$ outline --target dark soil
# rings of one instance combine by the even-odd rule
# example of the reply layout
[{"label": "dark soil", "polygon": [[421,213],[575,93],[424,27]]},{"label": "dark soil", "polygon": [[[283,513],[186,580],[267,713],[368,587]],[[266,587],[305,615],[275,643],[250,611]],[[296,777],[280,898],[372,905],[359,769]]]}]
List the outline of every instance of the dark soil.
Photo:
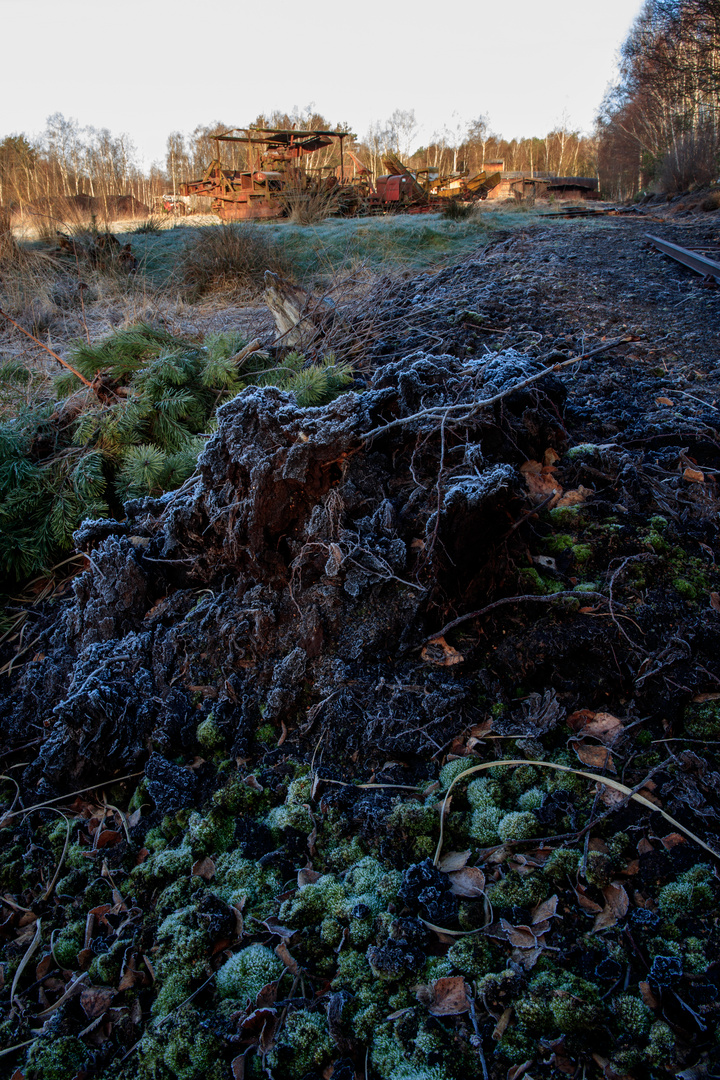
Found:
[{"label": "dark soil", "polygon": [[[195,479],[167,497],[126,506],[126,521],[86,523],[76,539],[88,562],[67,599],[44,614],[35,651],[4,678],[0,708],[9,813],[0,832],[5,952],[3,1042],[24,1047],[6,1058],[8,1077],[143,1079],[257,1076],[451,1080],[455,1078],[712,1076],[720,1073],[717,856],[720,851],[720,601],[717,475],[720,468],[718,358],[720,291],[650,248],[646,230],[693,248],[720,249],[716,213],[680,226],[627,219],[544,223],[496,244],[462,266],[382,286],[346,332],[360,375],[358,390],[322,408],[302,409],[279,389],[249,389],[223,407]],[[439,806],[455,774],[506,759],[516,764],[479,771],[453,786],[439,850]],[[641,793],[645,803],[555,766],[590,771]],[[554,365],[619,339],[603,353],[560,370]],[[21,809],[52,800],[66,812]]]}]

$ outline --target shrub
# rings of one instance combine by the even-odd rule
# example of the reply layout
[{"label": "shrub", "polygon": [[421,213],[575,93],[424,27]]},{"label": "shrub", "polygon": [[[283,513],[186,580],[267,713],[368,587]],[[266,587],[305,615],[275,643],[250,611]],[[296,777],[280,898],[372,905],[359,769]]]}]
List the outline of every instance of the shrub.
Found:
[{"label": "shrub", "polygon": [[271,231],[256,223],[242,222],[198,229],[187,243],[180,259],[180,275],[182,283],[194,299],[214,290],[234,288],[244,290],[259,291],[264,286],[263,275],[266,270],[287,274],[290,270],[289,263],[279,242]]},{"label": "shrub", "polygon": [[442,217],[447,220],[456,221],[465,220],[471,217],[474,211],[474,205],[469,202],[464,202],[454,198],[450,198],[444,204],[441,211]]}]

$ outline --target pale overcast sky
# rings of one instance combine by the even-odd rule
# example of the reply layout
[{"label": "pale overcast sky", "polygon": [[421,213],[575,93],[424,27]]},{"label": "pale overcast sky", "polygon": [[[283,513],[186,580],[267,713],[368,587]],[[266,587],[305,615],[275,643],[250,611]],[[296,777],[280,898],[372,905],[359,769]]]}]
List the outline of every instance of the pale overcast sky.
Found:
[{"label": "pale overcast sky", "polygon": [[347,121],[362,139],[371,122],[387,118],[395,108],[414,109],[419,125],[418,144],[429,141],[433,133],[487,113],[493,130],[509,138],[543,134],[566,118],[572,128],[589,131],[606,86],[614,77],[617,51],[642,5],[642,0],[605,0],[600,4],[555,5],[547,0],[475,0],[349,3],[345,0],[232,0],[219,4],[177,0],[0,0],[0,26],[4,44],[0,78],[0,138],[12,133],[39,134],[49,114],[59,112],[84,124],[130,134],[143,162],[164,161],[167,133],[221,120],[232,126],[248,125],[261,111],[302,109],[310,103],[333,124]]}]

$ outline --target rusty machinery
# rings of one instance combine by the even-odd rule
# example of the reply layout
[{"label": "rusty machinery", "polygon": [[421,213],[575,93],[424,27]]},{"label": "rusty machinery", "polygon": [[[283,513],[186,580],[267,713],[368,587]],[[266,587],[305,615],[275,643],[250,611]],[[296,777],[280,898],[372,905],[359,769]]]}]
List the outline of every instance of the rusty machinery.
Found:
[{"label": "rusty machinery", "polygon": [[[330,190],[345,182],[343,140],[356,137],[351,132],[287,129],[234,128],[215,136],[216,157],[208,166],[201,179],[181,185],[181,194],[210,197],[213,201],[212,208],[223,220],[268,219],[283,217],[287,208],[283,195],[289,191]],[[336,143],[340,145],[340,165],[338,169],[306,170],[300,164],[303,158]],[[242,170],[229,168],[220,161],[220,143],[241,144],[246,150],[248,168]]]},{"label": "rusty machinery", "polygon": [[[384,154],[383,164],[387,172],[373,183],[370,171],[349,148],[345,150],[343,144],[346,138],[356,138],[351,132],[286,129],[234,128],[215,136],[216,157],[208,166],[201,179],[182,184],[182,196],[203,196],[213,198],[212,208],[223,220],[274,219],[286,215],[288,194],[318,191],[336,192],[340,213],[433,210],[448,198],[484,198],[500,179],[500,174],[487,175],[483,172],[468,178],[461,174],[430,180],[428,172],[425,185],[392,153]],[[301,163],[304,158],[335,143],[339,144],[340,163],[337,167],[303,168]],[[248,168],[242,170],[230,168],[220,160],[220,142],[242,145],[246,150]],[[345,169],[346,156],[352,164],[352,171]]]}]

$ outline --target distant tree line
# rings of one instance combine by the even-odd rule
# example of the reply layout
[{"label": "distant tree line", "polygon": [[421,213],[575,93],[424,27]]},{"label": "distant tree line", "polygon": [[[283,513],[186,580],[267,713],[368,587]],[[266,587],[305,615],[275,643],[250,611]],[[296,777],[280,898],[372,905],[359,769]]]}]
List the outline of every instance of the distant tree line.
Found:
[{"label": "distant tree line", "polygon": [[598,121],[598,160],[602,188],[614,198],[628,198],[650,186],[669,193],[714,182],[720,174],[720,0],[647,0],[621,50],[619,79],[604,98]]}]

